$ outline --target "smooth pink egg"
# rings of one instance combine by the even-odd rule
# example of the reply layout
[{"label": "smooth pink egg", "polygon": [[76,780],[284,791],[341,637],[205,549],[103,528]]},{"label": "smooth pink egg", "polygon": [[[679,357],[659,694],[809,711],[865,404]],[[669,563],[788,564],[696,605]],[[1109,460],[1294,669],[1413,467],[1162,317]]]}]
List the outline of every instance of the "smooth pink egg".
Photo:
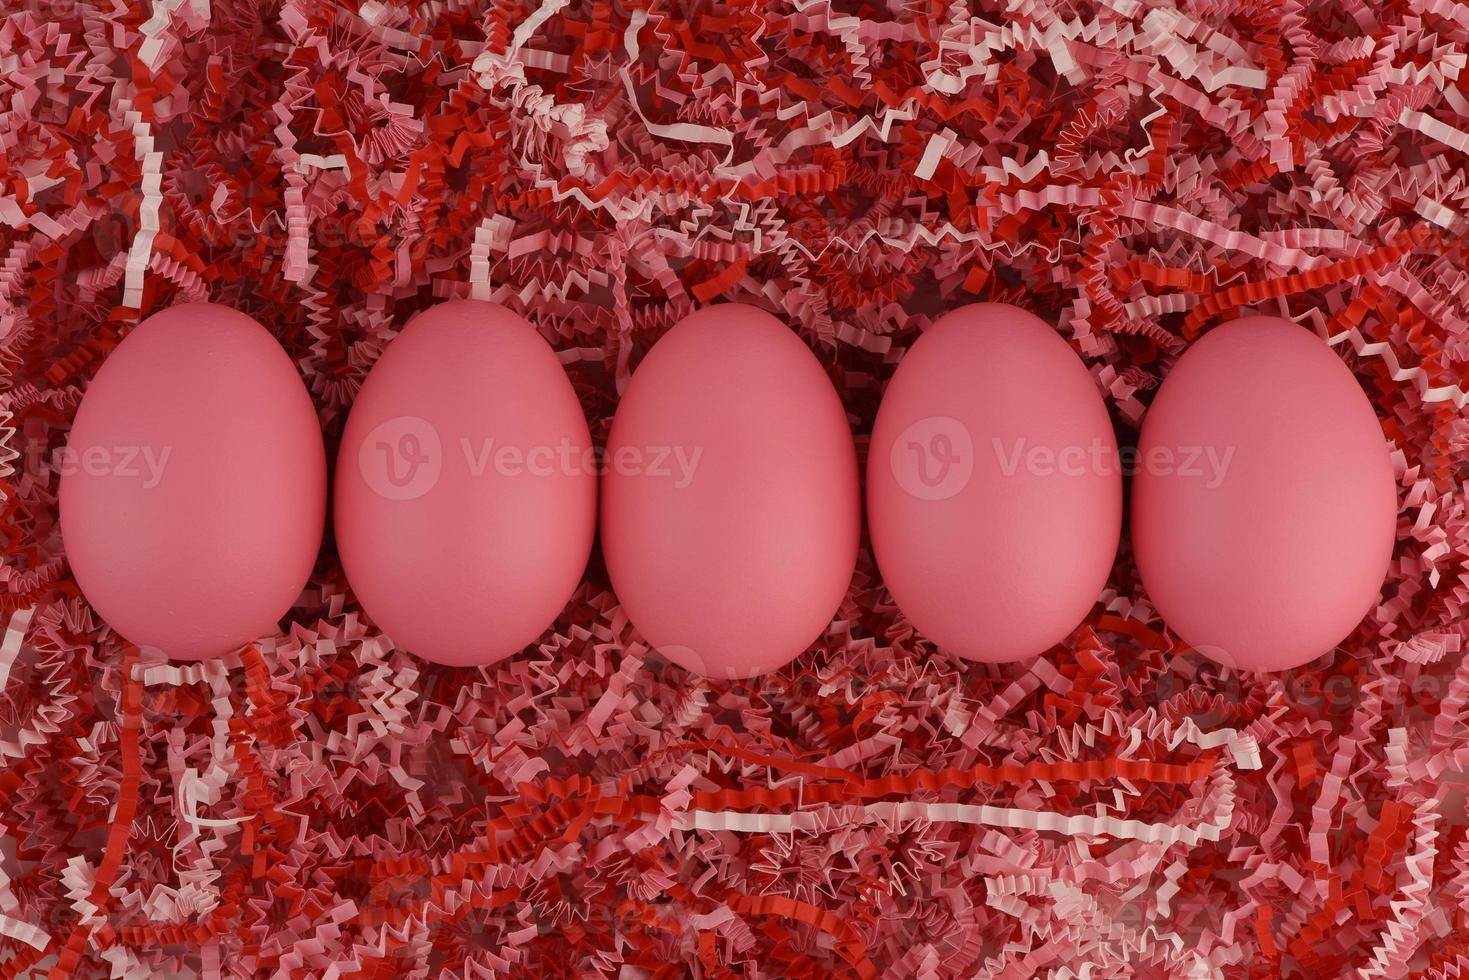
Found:
[{"label": "smooth pink egg", "polygon": [[180,661],[221,656],[271,632],[303,590],[318,552],[324,523],[326,475],[321,429],[311,400],[291,359],[264,327],[250,317],[223,306],[201,303],[173,307],[143,320],[110,354],[85,392],[58,462],[60,523],[66,554],[79,587],[103,620],[128,641]]},{"label": "smooth pink egg", "polygon": [[1316,659],[1349,635],[1375,602],[1389,566],[1395,537],[1397,497],[1388,444],[1372,407],[1351,371],[1311,330],[1272,316],[1250,316],[1214,328],[1186,351],[1165,378],[1146,416],[1139,445],[1132,508],[1132,535],[1138,568],[1147,594],[1169,627],[1199,652],[1223,664],[1247,670],[1284,670]]},{"label": "smooth pink egg", "polygon": [[1122,505],[1121,467],[1110,419],[1095,382],[1077,355],[1052,327],[1026,311],[1006,304],[984,303],[958,308],[935,321],[905,354],[884,393],[875,423],[867,461],[868,522],[875,560],[897,606],[924,637],[963,659],[1007,663],[1038,655],[1067,637],[1088,613],[1105,585],[1118,545]]},{"label": "smooth pink egg", "polygon": [[336,540],[347,579],[366,612],[399,646],[427,660],[455,666],[486,665],[506,658],[538,640],[564,608],[585,570],[596,526],[597,463],[580,403],[555,352],[530,323],[500,305],[466,300],[442,303],[413,318],[375,363],[352,406],[337,459],[334,513]]},{"label": "smooth pink egg", "polygon": [[616,413],[607,448],[602,511],[602,546],[610,578],[624,611],[646,640],[666,657],[699,674],[722,679],[751,677],[779,668],[801,654],[829,626],[849,586],[854,569],[860,531],[860,492],[853,439],[841,402],[816,357],[790,328],[757,308],[730,304],[705,308],[680,321],[652,347],[631,378]]}]

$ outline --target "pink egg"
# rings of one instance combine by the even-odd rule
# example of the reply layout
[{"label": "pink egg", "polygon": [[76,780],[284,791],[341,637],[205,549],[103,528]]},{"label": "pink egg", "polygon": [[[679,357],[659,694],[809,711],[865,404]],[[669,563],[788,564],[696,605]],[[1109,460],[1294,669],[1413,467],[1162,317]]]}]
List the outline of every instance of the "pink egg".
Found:
[{"label": "pink egg", "polygon": [[1311,330],[1272,316],[1250,316],[1214,328],[1186,351],[1166,377],[1147,414],[1139,443],[1132,509],[1132,534],[1138,569],[1148,596],[1170,628],[1199,652],[1223,664],[1250,670],[1280,670],[1299,666],[1327,652],[1350,633],[1375,602],[1392,556],[1397,511],[1396,488],[1388,446],[1372,407],[1351,372]]},{"label": "pink egg", "polygon": [[85,392],[58,463],[62,475],[59,494],[61,530],[67,557],[78,585],[101,617],[123,638],[174,659],[195,660],[222,655],[272,631],[302,591],[318,553],[324,521],[326,477],[322,436],[313,404],[290,358],[264,327],[240,312],[211,303],[170,307],[144,320],[114,349]]},{"label": "pink egg", "polygon": [[867,462],[868,521],[874,554],[885,583],[901,611],[926,638],[960,657],[983,662],[1009,662],[1034,656],[1066,638],[1085,617],[1105,585],[1118,545],[1122,503],[1121,469],[1111,423],[1096,384],[1079,358],[1053,328],[1025,310],[1004,304],[982,303],[955,309],[930,326],[904,356],[885,391],[874,426]]},{"label": "pink egg", "polygon": [[654,345],[632,377],[618,407],[607,448],[602,517],[602,548],[614,589],[628,617],[650,644],[679,665],[712,678],[746,678],[779,668],[798,656],[828,627],[851,582],[860,531],[860,493],[853,440],[841,402],[817,359],[790,328],[756,308],[730,303],[703,309],[678,323]]},{"label": "pink egg", "polygon": [[348,580],[366,612],[399,646],[429,661],[456,666],[487,665],[516,653],[539,638],[565,606],[585,570],[595,532],[597,463],[580,403],[554,351],[529,322],[499,305],[476,301],[451,301],[435,306],[412,319],[374,365],[353,404],[337,458],[334,519],[338,549]]}]

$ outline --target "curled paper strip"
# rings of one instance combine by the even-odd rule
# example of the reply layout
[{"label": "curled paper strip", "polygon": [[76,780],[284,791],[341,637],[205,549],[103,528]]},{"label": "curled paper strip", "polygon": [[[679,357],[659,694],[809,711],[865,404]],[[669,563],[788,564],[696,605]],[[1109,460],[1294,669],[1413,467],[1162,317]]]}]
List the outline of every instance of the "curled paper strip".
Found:
[{"label": "curled paper strip", "polygon": [[967,824],[1055,832],[1068,835],[1095,835],[1165,844],[1181,842],[1193,846],[1204,840],[1218,840],[1233,814],[1234,794],[1227,773],[1221,773],[1199,805],[1210,812],[1210,818],[1192,827],[1105,817],[1097,817],[984,805],[945,804],[910,801],[869,803],[856,812],[827,814],[808,810],[787,814],[756,813],[728,810],[694,810],[674,822],[680,829],[733,831],[741,833],[789,833],[796,830],[815,831],[829,827],[831,819],[842,825],[873,820],[923,820],[935,823],[955,822]]}]

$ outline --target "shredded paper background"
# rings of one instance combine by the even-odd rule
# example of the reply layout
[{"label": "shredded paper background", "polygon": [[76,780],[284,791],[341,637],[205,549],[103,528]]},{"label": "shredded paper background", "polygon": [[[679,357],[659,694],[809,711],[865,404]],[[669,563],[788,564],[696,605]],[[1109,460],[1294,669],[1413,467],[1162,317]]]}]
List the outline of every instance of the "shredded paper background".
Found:
[{"label": "shredded paper background", "polygon": [[[734,0],[358,3],[186,0],[22,3],[0,13],[0,820],[0,976],[1456,977],[1469,971],[1469,665],[1465,665],[1469,349],[1466,276],[1469,6],[1456,0],[932,3]],[[133,324],[172,303],[210,298],[264,322],[300,365],[333,452],[356,388],[407,317],[439,300],[472,294],[523,311],[562,355],[600,443],[632,368],[673,321],[708,302],[753,302],[791,325],[829,368],[864,450],[884,380],[933,317],[976,299],[1014,302],[1053,322],[1097,377],[1124,443],[1132,441],[1158,382],[1192,339],[1244,309],[1287,315],[1324,337],[1361,379],[1393,444],[1402,500],[1395,556],[1379,605],[1337,650],[1299,671],[1241,677],[1180,648],[1147,603],[1124,540],[1107,592],[1066,644],[1028,665],[973,666],[931,648],[894,609],[865,547],[848,597],[826,635],[788,669],[750,682],[704,682],[648,651],[620,612],[599,560],[540,646],[483,671],[434,667],[392,647],[351,598],[331,542],[279,633],[219,662],[176,666],[146,660],[108,631],[75,590],[57,531],[54,459],[89,377]],[[1280,602],[1310,603],[1310,580]]]}]

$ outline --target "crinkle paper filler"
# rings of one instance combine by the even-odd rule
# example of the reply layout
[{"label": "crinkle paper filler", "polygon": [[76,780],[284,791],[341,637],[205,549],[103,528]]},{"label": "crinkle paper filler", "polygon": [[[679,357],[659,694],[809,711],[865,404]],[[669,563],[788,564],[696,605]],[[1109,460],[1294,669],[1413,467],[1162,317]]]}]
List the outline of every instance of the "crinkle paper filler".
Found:
[{"label": "crinkle paper filler", "polygon": [[[1469,6],[1457,0],[1104,0],[964,4],[700,0],[348,2],[289,0],[18,1],[0,17],[0,977],[1456,977],[1469,974],[1469,666],[1464,662],[1469,551],[1468,288]],[[108,353],[142,317],[177,302],[212,299],[264,322],[301,368],[333,450],[362,377],[411,314],[453,296],[495,300],[528,316],[561,356],[601,443],[629,373],[671,323],[705,304],[738,300],[770,310],[814,349],[839,390],[864,452],[882,386],[913,339],[940,313],[974,300],[1012,301],[1051,321],[1092,370],[1125,443],[1133,440],[1158,383],[1193,339],[1245,309],[1289,317],[1322,337],[1361,380],[1392,444],[1402,503],[1393,563],[1379,603],[1340,647],[1298,671],[1242,676],[1200,658],[1169,633],[1141,592],[1126,542],[1101,601],[1063,646],[1031,663],[993,667],[958,661],[922,640],[894,607],[866,550],[835,622],[792,666],[751,682],[709,682],[645,648],[594,561],[581,588],[537,646],[490,669],[437,668],[395,648],[352,599],[330,540],[306,590],[273,635],[215,663],[169,664],[126,645],[87,607],[70,576],[56,526],[57,460],[80,396]],[[1310,602],[1309,580],[1281,603]]]}]

